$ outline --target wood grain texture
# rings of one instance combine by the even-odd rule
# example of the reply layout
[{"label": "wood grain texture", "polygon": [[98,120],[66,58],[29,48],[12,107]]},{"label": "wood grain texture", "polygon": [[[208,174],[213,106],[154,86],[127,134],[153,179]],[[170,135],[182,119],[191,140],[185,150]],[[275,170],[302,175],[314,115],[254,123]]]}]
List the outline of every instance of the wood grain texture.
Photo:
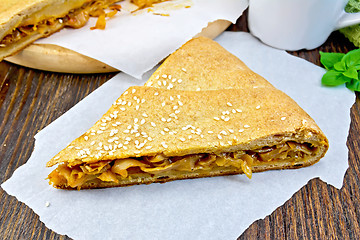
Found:
[{"label": "wood grain texture", "polygon": [[[81,75],[61,74],[39,71],[17,66],[6,62],[0,62],[0,182],[7,180],[18,167],[25,163],[30,156],[34,146],[34,135],[65,112],[90,93],[111,78],[114,74]],[[344,179],[344,185],[339,191],[318,179],[312,180],[298,191],[286,202],[265,218],[254,222],[238,239],[360,239],[360,137],[360,105],[359,94],[357,94],[356,102],[351,110],[351,123],[347,145],[349,149],[349,166]],[[0,189],[0,239],[70,239],[46,228],[37,215],[28,207]],[[319,65],[319,50],[326,51],[347,52],[354,48],[340,33],[335,32],[323,46],[311,51],[299,51],[290,53]],[[238,19],[237,24],[230,27],[228,31],[248,31],[245,16]]]}]

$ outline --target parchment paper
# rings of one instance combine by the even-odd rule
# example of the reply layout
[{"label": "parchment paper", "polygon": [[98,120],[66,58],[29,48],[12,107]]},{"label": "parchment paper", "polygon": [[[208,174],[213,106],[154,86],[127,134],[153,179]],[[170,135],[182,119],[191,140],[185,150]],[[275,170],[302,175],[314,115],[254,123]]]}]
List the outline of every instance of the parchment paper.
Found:
[{"label": "parchment paper", "polygon": [[[131,11],[137,8],[127,0],[121,3],[124,9],[113,18],[107,21],[106,30],[90,30],[90,27],[95,26],[96,19],[92,18],[83,28],[77,29],[64,29],[59,32],[48,37],[37,41],[36,43],[45,43],[58,45],[75,51],[82,54],[96,59],[137,78],[141,78],[144,73],[152,68],[171,53],[197,34],[211,22],[221,19],[230,21],[235,23],[237,19],[248,6],[248,0],[178,0],[157,4],[152,8],[155,12],[148,12],[148,8],[132,14]],[[169,14],[169,16],[163,16],[155,15],[152,13],[160,13]],[[186,9],[185,6],[192,6]]]},{"label": "parchment paper", "polygon": [[46,162],[72,140],[88,129],[111,105],[124,90],[134,84],[143,84],[147,78],[137,81],[128,75],[121,73],[100,87],[58,119],[36,135],[35,149],[27,163],[17,169],[9,180],[1,185],[4,190],[26,204],[38,214],[47,227],[58,233],[77,239],[235,239],[254,221],[269,214],[281,205],[312,178],[318,177],[339,189],[342,185],[344,173],[348,166],[348,151],[346,143],[350,121],[350,108],[354,102],[355,95],[344,87],[330,88],[320,86],[320,79],[325,70],[306,61],[292,56],[283,51],[274,49],[264,45],[247,33],[226,32],[217,38],[218,42],[241,59],[252,69],[262,75],[277,87],[284,91],[294,99],[311,115],[326,134],[330,142],[330,149],[324,158],[313,166],[301,169],[263,172],[254,174],[251,180],[243,175],[176,181],[170,183],[107,189],[75,191],[58,190],[53,188],[44,180],[51,169],[45,168]]}]

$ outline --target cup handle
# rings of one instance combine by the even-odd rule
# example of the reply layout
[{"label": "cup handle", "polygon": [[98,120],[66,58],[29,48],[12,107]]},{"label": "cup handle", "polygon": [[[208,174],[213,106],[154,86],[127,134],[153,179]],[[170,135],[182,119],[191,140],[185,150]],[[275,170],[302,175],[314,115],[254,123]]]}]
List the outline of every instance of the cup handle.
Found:
[{"label": "cup handle", "polygon": [[340,18],[336,26],[335,25],[335,30],[336,30],[353,25],[358,24],[360,23],[360,12],[356,13],[348,13],[344,11]]}]

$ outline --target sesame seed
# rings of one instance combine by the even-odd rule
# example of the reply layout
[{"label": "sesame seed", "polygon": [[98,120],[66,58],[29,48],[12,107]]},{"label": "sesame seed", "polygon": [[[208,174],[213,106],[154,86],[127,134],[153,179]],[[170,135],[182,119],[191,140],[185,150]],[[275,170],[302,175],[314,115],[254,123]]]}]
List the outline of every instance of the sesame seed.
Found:
[{"label": "sesame seed", "polygon": [[187,70],[184,68],[182,68],[182,71],[186,72]]},{"label": "sesame seed", "polygon": [[196,91],[200,91],[202,89],[198,88],[197,87]]},{"label": "sesame seed", "polygon": [[145,123],[145,119],[142,119],[140,123],[140,124],[144,124]]},{"label": "sesame seed", "polygon": [[180,113],[180,110],[176,110],[175,113],[176,114]]},{"label": "sesame seed", "polygon": [[105,145],[104,144],[104,148],[107,152],[109,149],[109,147]]},{"label": "sesame seed", "polygon": [[50,206],[50,202],[47,201],[45,204],[46,207],[49,207]]},{"label": "sesame seed", "polygon": [[123,149],[125,150],[129,149],[125,146],[123,146]]},{"label": "sesame seed", "polygon": [[245,130],[243,129],[239,129],[239,132],[243,132]]},{"label": "sesame seed", "polygon": [[159,79],[159,75],[158,74],[155,78],[156,80]]},{"label": "sesame seed", "polygon": [[88,139],[88,136],[84,136],[85,141],[89,140]]},{"label": "sesame seed", "polygon": [[166,122],[166,120],[163,116],[161,119],[161,121]]},{"label": "sesame seed", "polygon": [[242,110],[240,109],[236,109],[237,112],[242,112]]},{"label": "sesame seed", "polygon": [[232,109],[232,113],[236,113],[236,110],[234,109]]},{"label": "sesame seed", "polygon": [[170,79],[171,81],[172,75],[168,75],[168,79]]},{"label": "sesame seed", "polygon": [[98,129],[97,134],[100,134],[104,132],[100,130],[99,130]]},{"label": "sesame seed", "polygon": [[182,81],[182,79],[180,79],[179,78],[178,83],[181,83]]},{"label": "sesame seed", "polygon": [[222,120],[226,121],[229,121],[230,119],[230,117],[227,117]]},{"label": "sesame seed", "polygon": [[212,131],[208,131],[209,134],[210,132],[210,134],[214,132]]},{"label": "sesame seed", "polygon": [[244,125],[244,128],[249,128],[251,126],[247,125]]},{"label": "sesame seed", "polygon": [[139,109],[139,105],[136,105],[135,109],[138,110]]},{"label": "sesame seed", "polygon": [[162,75],[163,78],[167,78],[167,75],[165,74]]},{"label": "sesame seed", "polygon": [[165,127],[164,130],[164,131],[169,132],[169,129]]},{"label": "sesame seed", "polygon": [[154,127],[157,125],[153,122],[151,122],[151,125]]},{"label": "sesame seed", "polygon": [[220,135],[216,136],[219,138],[217,139],[222,139],[222,136]]},{"label": "sesame seed", "polygon": [[138,118],[135,118],[134,121],[134,123],[137,123],[138,122]]},{"label": "sesame seed", "polygon": [[136,91],[136,89],[132,89],[132,93],[135,93]]},{"label": "sesame seed", "polygon": [[60,158],[61,157],[58,156],[54,157],[54,160],[56,160]]},{"label": "sesame seed", "polygon": [[149,116],[145,113],[143,113],[142,115],[143,117],[147,117]]},{"label": "sesame seed", "polygon": [[151,149],[153,147],[151,146],[146,146],[145,149]]},{"label": "sesame seed", "polygon": [[220,134],[227,135],[227,132],[224,130],[223,129],[220,133]]},{"label": "sesame seed", "polygon": [[220,120],[219,117],[214,117],[215,120]]},{"label": "sesame seed", "polygon": [[286,118],[287,117],[281,117],[281,119],[283,122]]},{"label": "sesame seed", "polygon": [[128,93],[128,91],[125,91],[123,95],[127,95]]},{"label": "sesame seed", "polygon": [[125,111],[125,108],[123,107],[121,107],[120,110]]},{"label": "sesame seed", "polygon": [[168,146],[165,142],[161,142],[161,144],[164,148],[168,148]]},{"label": "sesame seed", "polygon": [[184,142],[186,139],[182,137],[179,138],[179,139]]},{"label": "sesame seed", "polygon": [[165,132],[163,131],[159,132],[163,135],[165,135]]},{"label": "sesame seed", "polygon": [[130,131],[131,130],[127,129],[122,132],[126,133],[129,133]]},{"label": "sesame seed", "polygon": [[178,101],[179,106],[183,106],[183,103],[180,101]]},{"label": "sesame seed", "polygon": [[230,133],[234,133],[234,130],[230,129],[229,130]]},{"label": "sesame seed", "polygon": [[131,138],[130,137],[126,137],[125,140],[127,141],[131,141]]},{"label": "sesame seed", "polygon": [[155,92],[154,95],[156,95],[156,96],[160,94],[157,92]]},{"label": "sesame seed", "polygon": [[257,108],[255,109],[260,109],[261,106],[259,105],[255,107]]},{"label": "sesame seed", "polygon": [[233,105],[229,102],[227,102],[227,105],[231,107]]},{"label": "sesame seed", "polygon": [[163,85],[166,86],[167,83],[164,79],[163,81]]},{"label": "sesame seed", "polygon": [[154,140],[150,137],[146,138],[150,141]]},{"label": "sesame seed", "polygon": [[178,106],[176,104],[173,108],[173,110],[179,109],[178,108]]},{"label": "sesame seed", "polygon": [[141,103],[144,103],[146,100],[145,99],[141,99]]},{"label": "sesame seed", "polygon": [[165,121],[168,122],[169,122],[173,119],[169,118]]},{"label": "sesame seed", "polygon": [[167,104],[164,102],[163,101],[161,105],[164,106]]}]

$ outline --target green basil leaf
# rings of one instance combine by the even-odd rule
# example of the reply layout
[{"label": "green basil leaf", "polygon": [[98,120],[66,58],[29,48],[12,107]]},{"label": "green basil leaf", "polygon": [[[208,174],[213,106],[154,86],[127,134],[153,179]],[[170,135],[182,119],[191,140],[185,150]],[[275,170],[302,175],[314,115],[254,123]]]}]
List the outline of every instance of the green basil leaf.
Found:
[{"label": "green basil leaf", "polygon": [[340,85],[351,81],[351,78],[349,78],[343,75],[342,72],[338,72],[334,70],[329,70],[331,71],[326,72],[323,76],[321,81],[323,85],[334,86]]},{"label": "green basil leaf", "polygon": [[350,67],[348,70],[342,73],[343,75],[349,78],[358,80],[359,79],[358,77],[358,73],[355,67]]},{"label": "green basil leaf", "polygon": [[321,55],[320,61],[324,66],[327,70],[332,70],[335,63],[340,62],[343,57],[346,54],[342,53],[333,53],[321,52],[320,50],[320,57]]},{"label": "green basil leaf", "polygon": [[346,87],[351,90],[360,92],[360,81],[358,80],[352,79],[351,81],[346,83]]},{"label": "green basil leaf", "polygon": [[359,67],[360,67],[360,49],[356,49],[349,52],[343,57],[341,61],[348,67],[354,66]]},{"label": "green basil leaf", "polygon": [[334,64],[334,69],[338,71],[346,71],[347,69],[346,64],[342,61],[338,62]]}]

